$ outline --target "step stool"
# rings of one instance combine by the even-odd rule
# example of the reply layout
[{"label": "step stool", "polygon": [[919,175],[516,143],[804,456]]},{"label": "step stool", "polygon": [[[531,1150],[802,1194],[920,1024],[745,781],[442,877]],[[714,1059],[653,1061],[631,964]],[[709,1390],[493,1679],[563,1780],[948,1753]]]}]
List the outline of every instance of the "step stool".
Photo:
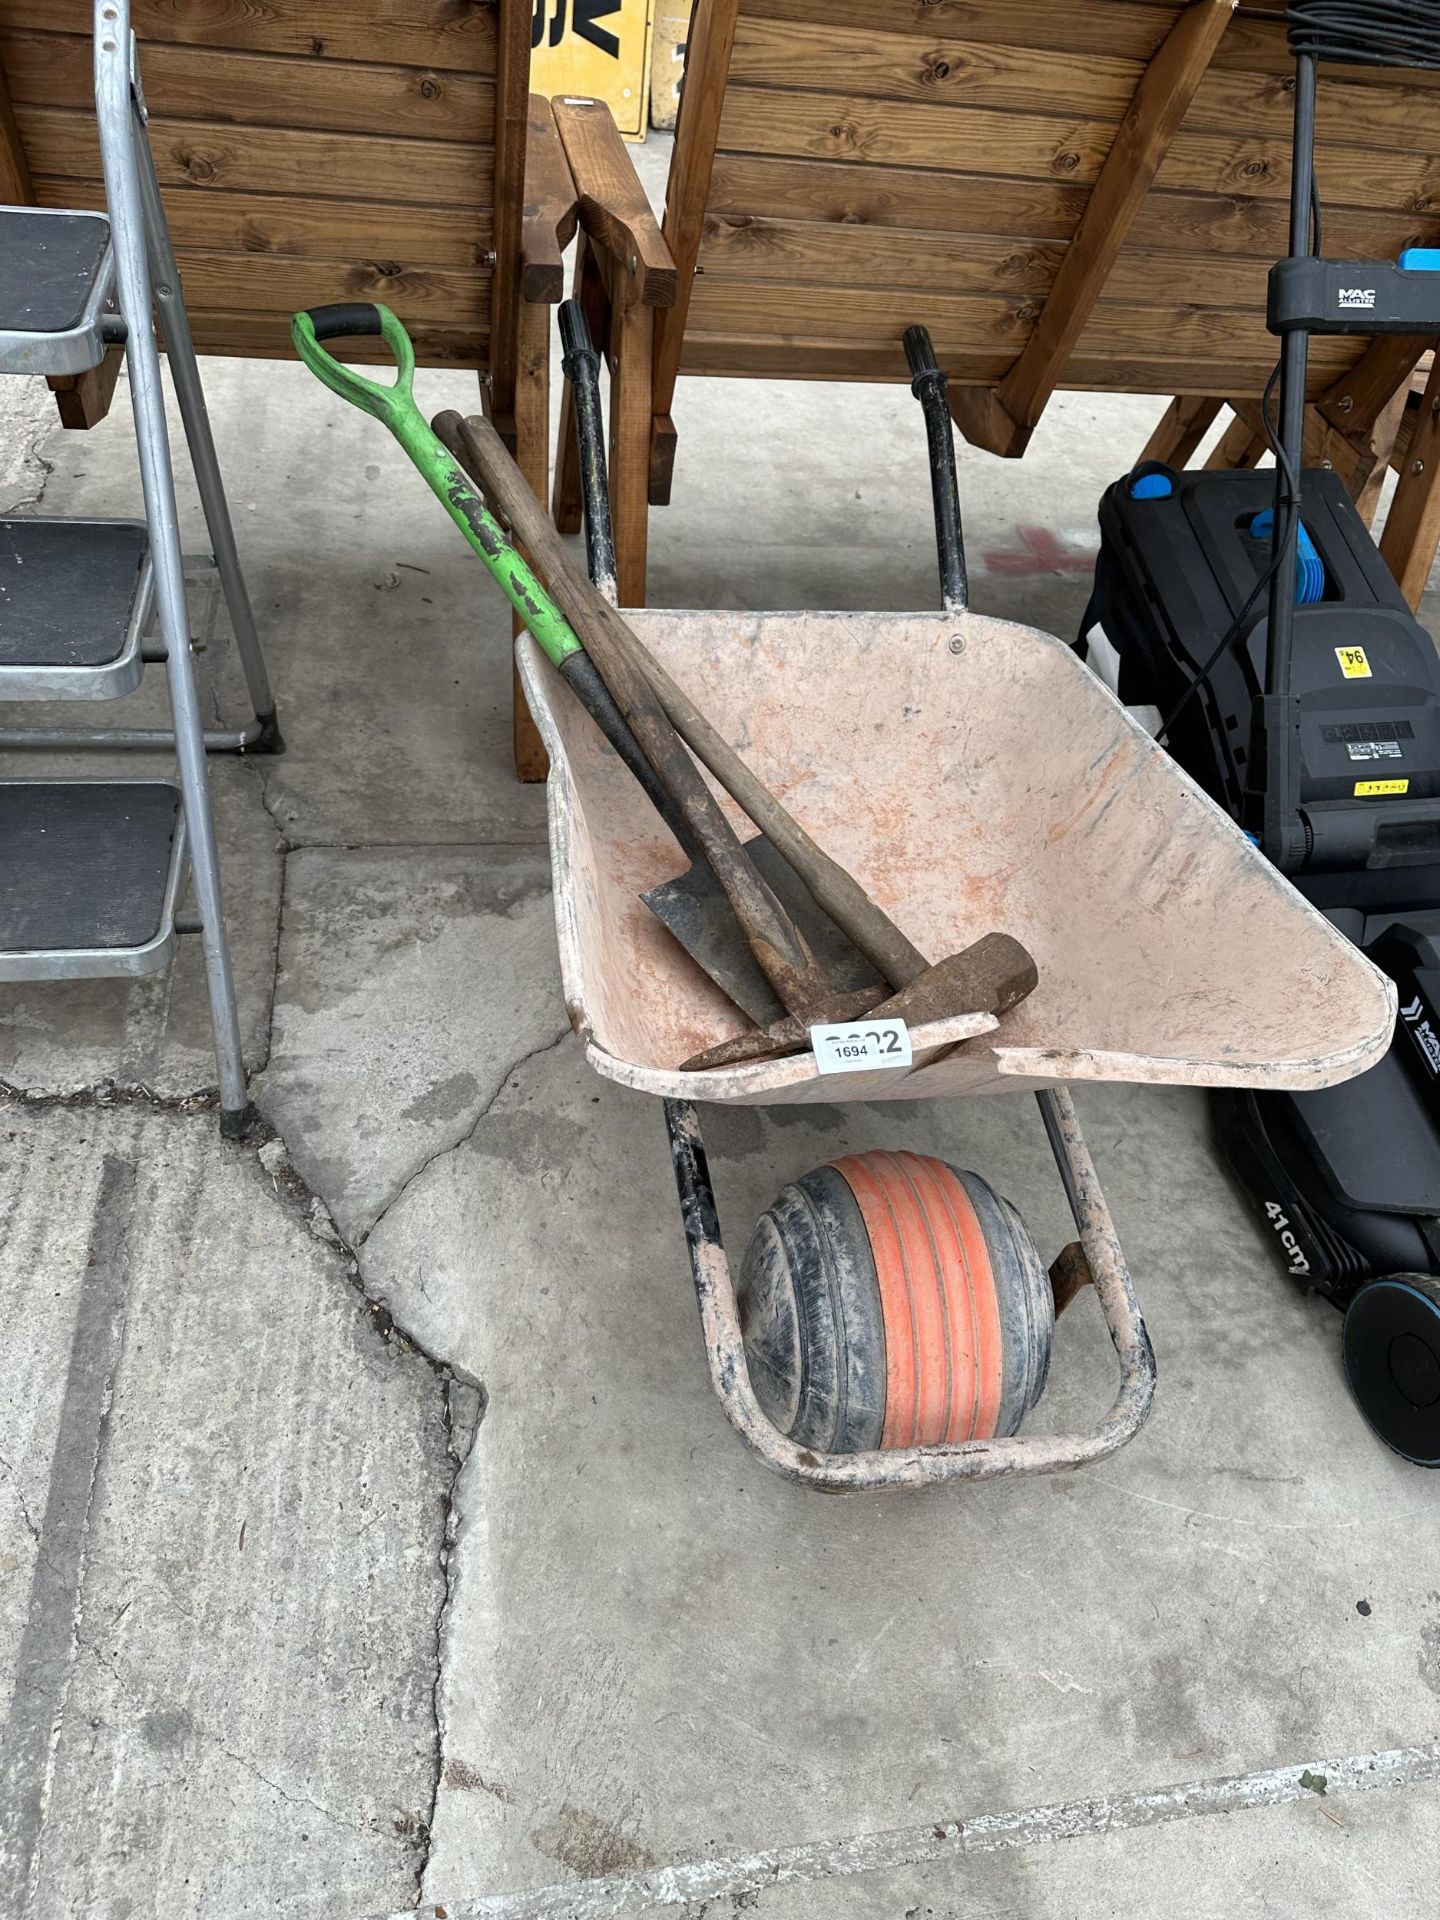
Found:
[{"label": "step stool", "polygon": [[[148,137],[128,0],[95,0],[94,19],[95,94],[106,202],[105,212],[0,206],[0,374],[74,374],[97,366],[111,346],[124,346],[144,498],[144,520],[0,518],[0,701],[93,702],[119,698],[137,688],[148,663],[165,665],[172,729],[0,728],[0,747],[174,748],[175,778],[0,780],[0,982],[142,975],[168,965],[177,933],[198,931],[203,943],[219,1083],[222,1133],[242,1136],[250,1114],[226,932],[206,761],[207,750],[283,752],[264,660],[242,575]],[[218,575],[253,707],[244,727],[204,729],[193,654],[154,315],[158,316]],[[187,880],[193,879],[197,913],[181,914]]]},{"label": "step stool", "polygon": [[[26,978],[19,965],[30,955],[38,964],[33,977],[68,978],[147,974],[167,965],[175,937],[175,918],[187,868],[185,825],[180,794],[172,781],[131,779],[110,782],[99,780],[0,780],[0,885],[10,978]],[[66,888],[55,886],[57,871],[66,875]]]}]

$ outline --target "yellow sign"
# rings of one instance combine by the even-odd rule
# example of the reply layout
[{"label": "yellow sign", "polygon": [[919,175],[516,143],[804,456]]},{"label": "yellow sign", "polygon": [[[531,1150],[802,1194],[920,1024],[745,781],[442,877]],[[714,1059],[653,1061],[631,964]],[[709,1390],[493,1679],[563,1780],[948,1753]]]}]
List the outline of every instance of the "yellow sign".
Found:
[{"label": "yellow sign", "polygon": [[1336,647],[1335,652],[1343,674],[1348,679],[1373,678],[1371,669],[1364,647]]},{"label": "yellow sign", "polygon": [[648,0],[532,0],[531,89],[550,97],[569,95],[600,99],[609,106],[622,136],[635,141],[645,137],[649,82],[651,7]]},{"label": "yellow sign", "polygon": [[1358,781],[1354,786],[1354,797],[1372,797],[1402,795],[1408,793],[1409,785],[1408,779]]},{"label": "yellow sign", "polygon": [[650,124],[658,129],[673,130],[676,125],[692,12],[692,0],[656,0],[652,38],[650,73]]}]

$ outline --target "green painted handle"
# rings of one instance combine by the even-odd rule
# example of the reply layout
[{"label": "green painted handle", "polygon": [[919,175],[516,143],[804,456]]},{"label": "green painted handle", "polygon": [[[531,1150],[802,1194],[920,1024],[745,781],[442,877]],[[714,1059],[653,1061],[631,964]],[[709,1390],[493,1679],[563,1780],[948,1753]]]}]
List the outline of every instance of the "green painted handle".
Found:
[{"label": "green painted handle", "polygon": [[[501,528],[456,460],[436,436],[413,399],[414,351],[407,331],[395,313],[380,304],[332,305],[298,313],[292,318],[291,337],[300,359],[324,385],[389,428],[483,562],[552,663],[557,666],[584,649],[563,615]],[[322,339],[380,336],[396,358],[396,376],[392,384],[372,380],[341,364],[325,349]]]}]

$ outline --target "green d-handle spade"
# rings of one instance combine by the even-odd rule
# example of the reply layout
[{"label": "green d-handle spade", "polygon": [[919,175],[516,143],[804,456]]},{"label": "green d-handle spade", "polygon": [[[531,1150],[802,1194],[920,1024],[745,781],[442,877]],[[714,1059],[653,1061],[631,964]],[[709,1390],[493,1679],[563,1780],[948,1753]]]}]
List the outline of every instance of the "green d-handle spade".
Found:
[{"label": "green d-handle spade", "polygon": [[[475,549],[551,662],[563,671],[568,660],[585,657],[580,641],[503,531],[452,454],[442,444],[413,400],[414,350],[406,328],[388,307],[371,303],[338,303],[295,314],[291,327],[292,340],[302,361],[325,386],[390,429],[468,541]],[[395,357],[396,375],[392,385],[373,380],[338,362],[322,343],[331,339],[379,336]]]},{"label": "green d-handle spade", "polygon": [[[854,995],[839,996],[787,912],[758,874],[662,709],[648,680],[623,657],[610,658],[605,677],[484,502],[470,479],[421,414],[413,398],[414,352],[399,317],[379,303],[341,303],[300,312],[292,320],[292,340],[303,363],[333,392],[379,420],[398,440],[539,644],[641,785],[692,862],[714,870],[775,999],[763,1016],[811,1010],[815,1019],[852,1017]],[[379,336],[394,355],[397,371],[392,385],[370,379],[337,361],[322,343],[332,339]],[[728,968],[715,974],[723,985]]]}]

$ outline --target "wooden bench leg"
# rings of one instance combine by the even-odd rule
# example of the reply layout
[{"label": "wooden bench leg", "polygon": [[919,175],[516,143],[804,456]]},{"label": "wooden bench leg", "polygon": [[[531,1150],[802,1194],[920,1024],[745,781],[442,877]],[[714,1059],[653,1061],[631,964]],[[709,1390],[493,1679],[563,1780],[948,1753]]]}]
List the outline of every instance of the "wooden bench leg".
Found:
[{"label": "wooden bench leg", "polygon": [[[549,479],[549,370],[551,310],[547,305],[523,303],[519,306],[515,406],[516,460],[538,501],[547,498]],[[519,781],[533,783],[546,779],[549,760],[524,695],[518,669],[512,662],[512,731],[516,771]],[[523,628],[517,615],[512,630],[517,635]]]},{"label": "wooden bench leg", "polygon": [[619,592],[621,606],[644,607],[646,594],[652,417],[654,309],[644,306],[626,291],[613,315],[609,464]]},{"label": "wooden bench leg", "polygon": [[1255,468],[1267,450],[1267,441],[1250,424],[1237,416],[1228,427],[1206,462],[1206,470],[1245,470]]},{"label": "wooden bench leg", "polygon": [[1174,400],[1141,453],[1138,464],[1156,460],[1180,471],[1187,466],[1220,413],[1223,403],[1217,398],[1180,396]]},{"label": "wooden bench leg", "polygon": [[1390,470],[1396,442],[1405,414],[1410,391],[1406,384],[1400,387],[1377,419],[1371,437],[1371,445],[1376,457],[1370,473],[1357,488],[1352,488],[1356,506],[1367,527],[1371,529],[1380,504],[1385,482]]},{"label": "wooden bench leg", "polygon": [[1440,541],[1440,354],[1437,354],[1401,470],[1399,482],[1380,545],[1385,559],[1412,608],[1418,608],[1430,578]]}]

